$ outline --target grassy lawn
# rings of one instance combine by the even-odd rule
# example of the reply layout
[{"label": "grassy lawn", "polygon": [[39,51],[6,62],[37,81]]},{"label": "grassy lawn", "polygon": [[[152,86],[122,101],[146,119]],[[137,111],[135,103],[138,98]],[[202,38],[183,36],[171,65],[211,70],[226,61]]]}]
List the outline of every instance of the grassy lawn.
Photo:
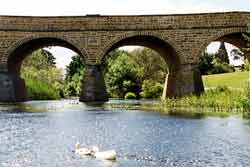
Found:
[{"label": "grassy lawn", "polygon": [[210,75],[202,76],[203,80],[203,81],[205,88],[213,88],[219,86],[227,86],[231,88],[244,88],[246,85],[247,80],[249,80],[250,73],[248,72],[233,72],[235,73],[218,74],[214,75]]}]

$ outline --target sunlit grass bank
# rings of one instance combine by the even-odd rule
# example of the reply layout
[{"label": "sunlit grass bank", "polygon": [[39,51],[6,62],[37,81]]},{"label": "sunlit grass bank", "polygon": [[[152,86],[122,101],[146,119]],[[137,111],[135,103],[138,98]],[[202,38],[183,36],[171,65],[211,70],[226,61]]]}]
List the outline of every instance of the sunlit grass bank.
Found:
[{"label": "sunlit grass bank", "polygon": [[246,84],[249,79],[250,73],[246,71],[247,72],[241,72],[227,73],[223,74],[207,75],[202,77],[205,88],[214,88],[218,86],[226,86],[230,88],[239,89],[243,89],[246,85]]}]

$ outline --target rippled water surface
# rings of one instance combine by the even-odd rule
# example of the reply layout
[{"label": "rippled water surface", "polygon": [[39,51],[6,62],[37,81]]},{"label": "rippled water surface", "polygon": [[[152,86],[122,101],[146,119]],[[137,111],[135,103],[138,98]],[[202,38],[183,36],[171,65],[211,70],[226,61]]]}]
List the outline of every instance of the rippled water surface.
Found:
[{"label": "rippled water surface", "polygon": [[[75,101],[66,100],[60,101],[29,102],[24,104],[14,105],[0,105],[0,167],[36,167],[40,166],[45,167],[88,167],[92,166],[99,167],[113,166],[136,167],[157,167],[161,166],[174,167],[194,167],[192,166],[207,167],[213,166],[220,167],[245,167],[250,166],[250,122],[237,117],[222,118],[189,119],[165,116],[152,112],[137,111],[133,110],[107,109],[100,107],[88,107]],[[102,150],[111,149],[115,149],[118,154],[118,158],[116,162],[110,162],[97,160],[89,157],[80,157],[72,152],[77,141],[79,141],[86,146],[98,145]]]}]

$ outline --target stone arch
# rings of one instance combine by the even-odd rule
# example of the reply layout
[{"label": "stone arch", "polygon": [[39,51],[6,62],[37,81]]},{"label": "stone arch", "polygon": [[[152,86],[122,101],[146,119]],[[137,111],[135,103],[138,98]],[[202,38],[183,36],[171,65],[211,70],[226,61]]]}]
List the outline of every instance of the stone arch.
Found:
[{"label": "stone arch", "polygon": [[[242,46],[240,45],[244,45],[243,44],[245,42],[240,39],[238,39],[242,41],[235,41],[236,42],[232,41],[235,39],[232,39],[230,42],[230,38],[236,38],[238,37],[235,35],[238,35],[246,31],[247,30],[243,27],[236,27],[238,28],[233,28],[222,30],[213,35],[209,38],[203,42],[203,44],[199,47],[197,55],[198,55],[199,58],[201,54],[211,42],[216,41],[224,40],[222,41],[227,42],[228,42],[240,48]],[[228,39],[225,39],[225,37],[228,37]],[[240,42],[244,42],[242,43]]]},{"label": "stone arch", "polygon": [[148,47],[156,51],[164,58],[166,62],[169,66],[169,70],[176,71],[179,67],[182,62],[182,60],[179,55],[179,50],[178,45],[177,45],[172,41],[163,36],[162,34],[150,32],[133,32],[131,33],[126,33],[112,39],[110,42],[100,49],[98,57],[100,62],[99,61],[100,64],[104,61],[107,54],[112,50],[122,46],[129,45],[138,45]]},{"label": "stone arch", "polygon": [[6,65],[8,72],[12,73],[19,74],[22,62],[22,61],[27,55],[33,51],[42,47],[49,46],[61,46],[72,50],[79,54],[83,59],[83,61],[86,59],[87,55],[87,51],[83,48],[80,47],[75,41],[64,36],[54,35],[32,35],[17,41],[8,48],[4,54]]}]

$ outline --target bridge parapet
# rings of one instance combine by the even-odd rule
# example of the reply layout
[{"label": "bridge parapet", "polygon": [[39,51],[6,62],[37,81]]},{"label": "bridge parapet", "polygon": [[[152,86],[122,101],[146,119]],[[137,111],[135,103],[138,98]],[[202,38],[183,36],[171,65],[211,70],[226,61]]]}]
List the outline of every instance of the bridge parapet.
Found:
[{"label": "bridge parapet", "polygon": [[141,15],[119,16],[106,16],[102,15],[90,16],[73,16],[45,17],[40,17],[18,16],[0,16],[0,30],[19,31],[47,31],[51,32],[68,31],[98,31],[105,30],[103,31],[114,30],[157,30],[180,29],[201,28],[205,28],[236,27],[234,26],[240,27],[244,26],[246,18],[250,16],[250,12],[227,12],[223,13],[212,13],[190,14],[157,15]]}]

